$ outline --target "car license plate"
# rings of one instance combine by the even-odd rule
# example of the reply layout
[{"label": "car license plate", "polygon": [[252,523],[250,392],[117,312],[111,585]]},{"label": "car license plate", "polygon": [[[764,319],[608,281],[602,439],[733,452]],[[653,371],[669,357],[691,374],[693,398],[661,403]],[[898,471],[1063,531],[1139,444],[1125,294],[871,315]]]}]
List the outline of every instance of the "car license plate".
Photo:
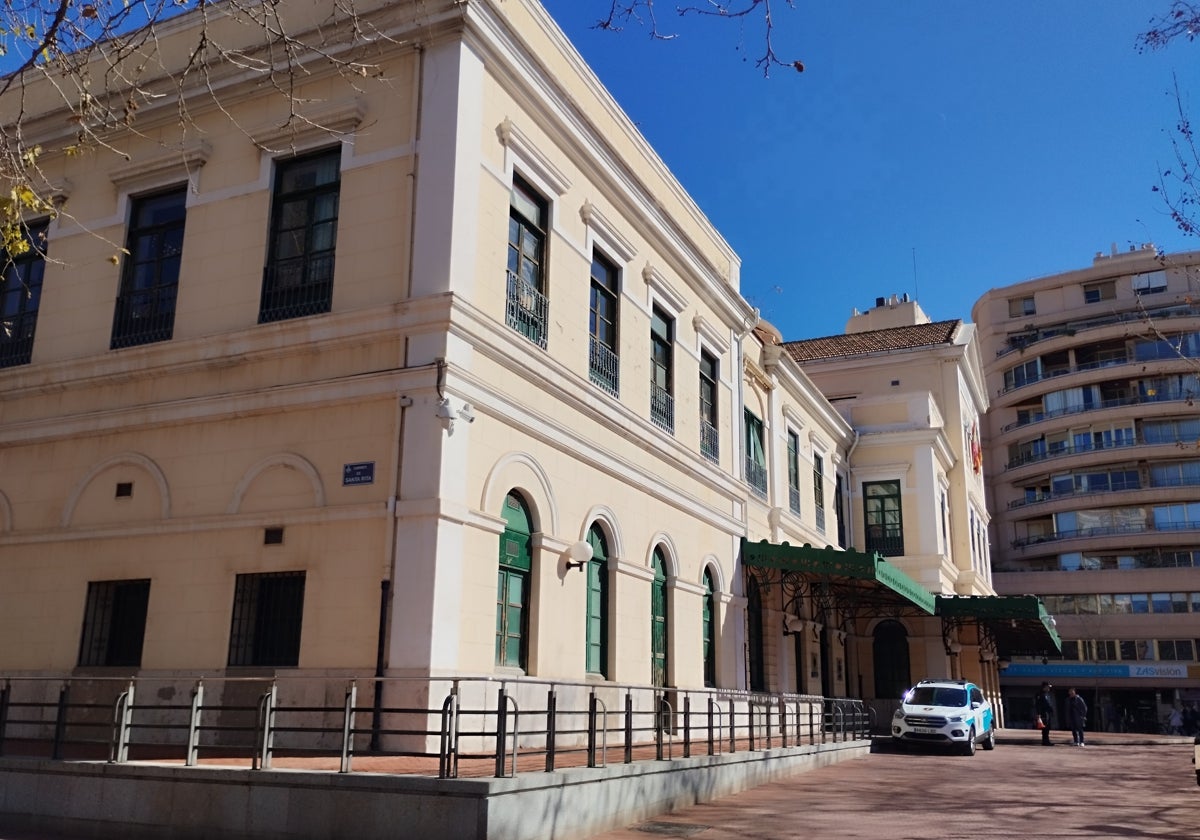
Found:
[{"label": "car license plate", "polygon": [[915,733],[922,734],[936,734],[940,731],[938,729],[930,727],[922,727],[914,726],[911,731]]}]

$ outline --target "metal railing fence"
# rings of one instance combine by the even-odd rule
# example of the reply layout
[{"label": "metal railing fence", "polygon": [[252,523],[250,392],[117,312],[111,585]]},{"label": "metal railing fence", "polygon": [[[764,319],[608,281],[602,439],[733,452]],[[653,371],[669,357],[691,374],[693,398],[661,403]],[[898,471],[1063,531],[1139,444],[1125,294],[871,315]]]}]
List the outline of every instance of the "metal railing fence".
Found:
[{"label": "metal railing fence", "polygon": [[[679,758],[870,739],[874,713],[867,701],[804,695],[483,677],[433,678],[316,677],[303,675],[170,677],[28,677],[16,675],[0,682],[0,754],[67,760],[161,761],[192,766],[204,761],[248,763],[250,769],[270,769],[276,760],[288,759],[289,765],[349,773],[357,756],[402,759],[385,766],[373,760],[370,771],[455,778],[468,766],[467,775],[501,777],[563,768]],[[372,726],[376,691],[383,692],[379,728]]]}]

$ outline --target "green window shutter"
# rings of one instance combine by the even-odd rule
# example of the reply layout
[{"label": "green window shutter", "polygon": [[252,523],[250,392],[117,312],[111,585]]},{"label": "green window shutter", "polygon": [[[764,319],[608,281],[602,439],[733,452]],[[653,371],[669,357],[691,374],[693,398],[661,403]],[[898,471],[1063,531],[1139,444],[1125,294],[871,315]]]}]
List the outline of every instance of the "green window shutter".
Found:
[{"label": "green window shutter", "polygon": [[711,571],[706,569],[704,575],[705,592],[702,607],[702,635],[704,676],[705,686],[716,686],[715,649],[714,627],[715,615],[715,605],[713,581]]},{"label": "green window shutter", "polygon": [[528,638],[529,586],[532,558],[531,516],[522,499],[513,492],[506,497],[503,514],[507,526],[499,541],[496,623],[496,664],[508,667],[526,668],[528,652],[527,647]]},{"label": "green window shutter", "polygon": [[667,684],[669,640],[667,618],[667,580],[665,572],[665,559],[660,548],[655,550],[653,557],[654,578],[652,582],[651,600],[652,684],[656,686],[663,686]]},{"label": "green window shutter", "polygon": [[592,558],[587,564],[586,655],[586,671],[590,673],[608,677],[608,652],[609,630],[607,547],[604,535],[598,526],[593,526],[588,535],[588,541],[592,548]]}]

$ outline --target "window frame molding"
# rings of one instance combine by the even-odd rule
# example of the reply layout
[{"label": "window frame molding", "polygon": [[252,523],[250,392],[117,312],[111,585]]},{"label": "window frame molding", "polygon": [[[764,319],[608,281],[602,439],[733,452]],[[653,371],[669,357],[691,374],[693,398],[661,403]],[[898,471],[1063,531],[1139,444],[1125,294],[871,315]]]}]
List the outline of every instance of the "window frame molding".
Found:
[{"label": "window frame molding", "polygon": [[[274,123],[249,131],[246,137],[266,156],[272,158],[302,155],[335,141],[344,147],[348,138],[356,132],[366,115],[365,105],[356,97],[350,101],[330,104],[309,110],[305,113],[292,115],[293,124],[281,125]],[[278,145],[283,140],[288,141],[286,145]]]},{"label": "window frame molding", "polygon": [[[178,151],[168,153],[122,165],[109,170],[108,175],[111,182],[120,193],[119,202],[123,205],[120,214],[128,225],[129,219],[129,201],[134,196],[167,190],[177,184],[185,184],[189,198],[196,193],[198,176],[211,155],[211,145],[205,141],[199,140],[188,144]],[[184,201],[186,210],[191,201]]]}]

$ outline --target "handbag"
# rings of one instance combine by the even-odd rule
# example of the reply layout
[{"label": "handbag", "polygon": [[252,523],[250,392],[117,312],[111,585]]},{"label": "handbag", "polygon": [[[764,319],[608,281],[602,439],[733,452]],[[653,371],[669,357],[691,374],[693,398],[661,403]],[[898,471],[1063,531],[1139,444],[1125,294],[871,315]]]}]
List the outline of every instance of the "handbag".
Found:
[{"label": "handbag", "polygon": [[1034,728],[1040,730],[1045,728],[1045,725],[1041,716],[1035,716],[1034,723]]}]

